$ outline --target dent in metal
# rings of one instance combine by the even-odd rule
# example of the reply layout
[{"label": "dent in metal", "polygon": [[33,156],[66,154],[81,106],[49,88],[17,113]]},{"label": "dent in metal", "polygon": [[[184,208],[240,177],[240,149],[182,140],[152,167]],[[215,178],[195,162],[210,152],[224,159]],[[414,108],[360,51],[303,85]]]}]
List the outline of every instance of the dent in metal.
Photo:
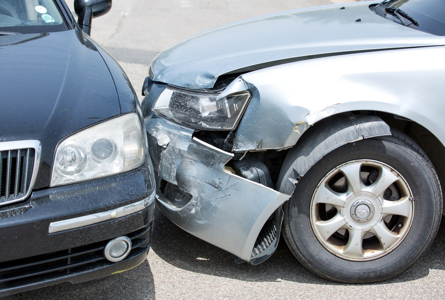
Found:
[{"label": "dent in metal", "polygon": [[143,210],[154,202],[154,192],[150,197],[135,203],[104,212],[97,213],[79,217],[64,220],[50,223],[48,230],[49,233],[54,233],[86,226],[126,216],[137,212]]},{"label": "dent in metal", "polygon": [[[255,241],[262,227],[275,210],[287,200],[289,196],[231,173],[225,170],[225,164],[233,157],[233,153],[228,153],[191,136],[193,131],[181,127],[161,118],[154,118],[146,125],[150,136],[150,149],[161,148],[161,153],[152,152],[152,156],[159,155],[153,159],[160,178],[174,185],[183,192],[193,196],[187,204],[178,206],[170,199],[166,199],[159,190],[157,194],[158,206],[168,218],[180,227],[192,234],[249,262]],[[170,140],[165,149],[160,147],[165,144],[157,140],[167,134]]]},{"label": "dent in metal", "polygon": [[305,118],[306,123],[310,126],[314,125],[314,124],[322,119],[332,115],[335,113],[335,106],[338,104],[334,104],[336,105],[330,106],[320,111],[313,112],[311,113],[307,116]]},{"label": "dent in metal", "polygon": [[325,118],[335,114],[335,108],[337,104],[330,106],[320,111],[316,111],[311,113],[304,117],[301,121],[297,122],[293,130],[294,132],[300,136],[311,126],[312,126],[317,122]]},{"label": "dent in metal", "polygon": [[240,152],[275,149],[291,148],[296,143],[300,135],[292,132],[296,124],[310,114],[309,110],[303,107],[295,105],[296,99],[282,92],[277,84],[270,85],[264,81],[252,83],[249,77],[246,74],[241,76],[248,86],[252,94],[252,98],[237,129],[233,147],[234,152]]},{"label": "dent in metal", "polygon": [[[293,147],[308,128],[327,117],[351,111],[371,111],[384,112],[403,117],[421,125],[430,131],[445,145],[445,133],[442,129],[443,125],[443,115],[438,108],[442,106],[441,95],[445,94],[445,87],[441,81],[445,74],[445,63],[441,58],[445,51],[445,46],[435,47],[374,52],[323,58],[286,64],[252,72],[242,75],[242,79],[246,82],[253,96],[236,133],[233,150],[239,152],[267,149],[274,149],[278,150]],[[391,63],[398,60],[397,64]]]},{"label": "dent in metal", "polygon": [[[291,103],[285,101],[284,97],[274,99],[272,97],[261,99],[261,103],[245,116],[246,119],[238,129],[233,149],[236,152],[240,152],[275,149],[281,150],[293,147],[306,130],[317,122],[325,118],[335,114],[337,104],[330,106],[318,111],[308,113],[307,109],[300,107],[292,107]],[[296,122],[296,119],[304,115],[306,114],[302,119]],[[262,120],[260,123],[254,120]],[[267,103],[268,99],[271,102]]]}]

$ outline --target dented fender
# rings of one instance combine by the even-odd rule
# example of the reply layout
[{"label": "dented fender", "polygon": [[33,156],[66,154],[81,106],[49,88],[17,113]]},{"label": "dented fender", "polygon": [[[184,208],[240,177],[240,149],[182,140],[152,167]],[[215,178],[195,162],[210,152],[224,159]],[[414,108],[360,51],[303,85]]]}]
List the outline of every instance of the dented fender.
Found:
[{"label": "dented fender", "polygon": [[441,81],[444,76],[445,62],[432,58],[444,56],[445,46],[405,49],[395,51],[389,50],[310,59],[262,69],[241,75],[252,95],[249,105],[238,127],[233,148],[234,152],[266,150],[280,150],[294,147],[307,129],[328,117],[354,111],[375,111],[396,115],[414,121],[429,130],[445,145],[445,134],[443,130],[443,118],[436,108],[442,105],[442,96],[445,92],[445,87]]}]

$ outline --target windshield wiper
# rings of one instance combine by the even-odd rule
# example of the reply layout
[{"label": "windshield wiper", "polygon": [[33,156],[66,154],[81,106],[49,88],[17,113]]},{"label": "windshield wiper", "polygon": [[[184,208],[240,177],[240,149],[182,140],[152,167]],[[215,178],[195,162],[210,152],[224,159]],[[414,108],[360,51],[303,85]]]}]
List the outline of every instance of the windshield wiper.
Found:
[{"label": "windshield wiper", "polygon": [[398,20],[402,25],[416,29],[417,28],[411,25],[419,26],[418,22],[406,12],[399,8],[391,7],[397,2],[402,2],[397,7],[410,0],[386,0],[377,5],[372,6],[371,10],[382,17],[386,18],[386,15],[389,14]]},{"label": "windshield wiper", "polygon": [[399,19],[403,26],[408,26],[412,25],[419,26],[418,22],[413,18],[407,14],[407,13],[402,10],[398,8],[387,7],[386,9],[385,7],[385,12],[387,12]]}]

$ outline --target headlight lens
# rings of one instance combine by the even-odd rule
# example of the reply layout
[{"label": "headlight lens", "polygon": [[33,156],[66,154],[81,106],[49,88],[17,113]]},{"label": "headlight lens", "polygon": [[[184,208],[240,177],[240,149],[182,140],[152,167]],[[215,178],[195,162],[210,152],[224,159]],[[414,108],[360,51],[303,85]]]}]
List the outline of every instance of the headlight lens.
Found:
[{"label": "headlight lens", "polygon": [[234,129],[239,121],[251,97],[249,92],[244,92],[232,94],[218,100],[218,94],[196,93],[188,91],[175,89],[167,87],[160,95],[152,109],[156,114],[173,121],[196,129],[229,131]]},{"label": "headlight lens", "polygon": [[117,151],[117,147],[115,142],[114,141],[107,138],[101,137],[102,138],[98,138],[95,142],[94,141],[91,147],[91,152],[93,159],[96,163],[101,164],[106,163],[111,161],[116,157]]},{"label": "headlight lens", "polygon": [[131,170],[140,166],[144,163],[144,151],[141,124],[136,114],[132,113],[114,119],[84,130],[64,140],[57,148],[51,181],[51,186],[56,186],[108,176]]},{"label": "headlight lens", "polygon": [[58,168],[59,172],[64,175],[69,176],[82,172],[85,168],[87,160],[85,148],[83,146],[73,142],[67,143],[64,147],[60,148],[57,157],[56,155],[56,160],[55,164]]}]

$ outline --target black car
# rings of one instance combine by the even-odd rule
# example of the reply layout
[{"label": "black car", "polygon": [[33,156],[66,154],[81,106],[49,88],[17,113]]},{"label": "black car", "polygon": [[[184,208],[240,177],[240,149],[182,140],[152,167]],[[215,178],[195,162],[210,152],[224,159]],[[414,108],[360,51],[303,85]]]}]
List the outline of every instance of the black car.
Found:
[{"label": "black car", "polygon": [[154,184],[151,161],[148,156],[147,139],[143,131],[141,112],[137,97],[125,73],[114,59],[89,37],[92,18],[106,13],[111,7],[111,0],[75,0],[75,8],[79,19],[77,23],[63,0],[0,0],[0,256],[0,297],[63,282],[77,283],[121,272],[141,264],[146,258],[150,246],[154,208]]}]

